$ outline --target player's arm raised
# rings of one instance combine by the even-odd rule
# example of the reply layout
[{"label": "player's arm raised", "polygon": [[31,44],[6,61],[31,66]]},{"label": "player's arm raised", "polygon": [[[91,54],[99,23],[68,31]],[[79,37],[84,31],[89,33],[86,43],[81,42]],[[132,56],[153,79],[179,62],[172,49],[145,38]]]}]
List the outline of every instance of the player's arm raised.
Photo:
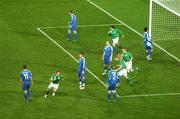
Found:
[{"label": "player's arm raised", "polygon": [[54,80],[52,76],[49,80],[51,82]]}]

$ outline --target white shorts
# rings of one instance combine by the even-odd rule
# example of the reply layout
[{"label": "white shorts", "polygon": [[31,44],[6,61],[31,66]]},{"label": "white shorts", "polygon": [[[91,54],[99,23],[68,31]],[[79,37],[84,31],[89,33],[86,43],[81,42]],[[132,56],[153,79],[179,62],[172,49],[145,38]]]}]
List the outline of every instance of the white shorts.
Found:
[{"label": "white shorts", "polygon": [[113,43],[112,45],[115,47],[115,46],[119,44],[119,37],[118,37],[114,39],[112,39]]},{"label": "white shorts", "polygon": [[48,87],[48,89],[54,88],[52,89],[58,89],[59,85],[60,84],[55,84],[51,82]]},{"label": "white shorts", "polygon": [[118,74],[120,77],[123,76],[125,76],[127,79],[127,69],[123,69],[119,71]]},{"label": "white shorts", "polygon": [[127,72],[130,73],[128,72],[132,72],[132,60],[130,60],[130,61],[125,63],[127,68]]}]

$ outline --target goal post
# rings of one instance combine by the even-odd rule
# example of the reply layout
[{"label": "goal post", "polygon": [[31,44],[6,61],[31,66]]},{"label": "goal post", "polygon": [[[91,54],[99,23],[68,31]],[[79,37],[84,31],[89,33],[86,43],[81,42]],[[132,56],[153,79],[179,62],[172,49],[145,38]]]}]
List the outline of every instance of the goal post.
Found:
[{"label": "goal post", "polygon": [[152,36],[153,41],[164,40],[180,40],[180,0],[150,0],[149,20],[149,34],[151,38]]}]

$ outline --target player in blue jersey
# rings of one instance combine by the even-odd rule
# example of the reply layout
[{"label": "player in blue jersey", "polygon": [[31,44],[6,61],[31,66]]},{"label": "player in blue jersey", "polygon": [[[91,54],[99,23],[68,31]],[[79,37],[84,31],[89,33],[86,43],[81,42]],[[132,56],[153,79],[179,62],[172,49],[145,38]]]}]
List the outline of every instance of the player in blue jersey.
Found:
[{"label": "player in blue jersey", "polygon": [[31,100],[31,95],[30,88],[31,84],[33,84],[32,78],[32,74],[30,70],[27,69],[27,65],[23,65],[23,70],[20,75],[20,79],[21,77],[20,82],[20,83],[24,91],[24,97],[26,102],[32,101]]},{"label": "player in blue jersey", "polygon": [[111,69],[108,74],[108,100],[110,103],[111,97],[111,91],[114,95],[114,102],[116,102],[116,84],[118,81],[119,80],[120,81],[119,77],[116,71],[112,69]]},{"label": "player in blue jersey", "polygon": [[70,13],[70,19],[68,33],[68,40],[71,40],[71,32],[74,32],[75,38],[74,42],[75,41],[79,40],[78,39],[78,35],[76,31],[76,17],[71,9],[69,13]]},{"label": "player in blue jersey", "polygon": [[106,45],[104,49],[103,55],[104,65],[104,72],[101,74],[103,75],[107,74],[107,70],[108,70],[111,64],[112,59],[113,55],[113,49],[109,42],[107,41],[106,40]]},{"label": "player in blue jersey", "polygon": [[148,33],[148,29],[146,26],[144,29],[144,45],[146,52],[146,56],[147,60],[152,60],[152,54],[153,48],[152,41]]},{"label": "player in blue jersey", "polygon": [[80,60],[79,61],[78,74],[79,82],[79,86],[80,90],[86,89],[85,88],[85,66],[86,62],[84,57],[84,53],[82,52],[79,53]]}]

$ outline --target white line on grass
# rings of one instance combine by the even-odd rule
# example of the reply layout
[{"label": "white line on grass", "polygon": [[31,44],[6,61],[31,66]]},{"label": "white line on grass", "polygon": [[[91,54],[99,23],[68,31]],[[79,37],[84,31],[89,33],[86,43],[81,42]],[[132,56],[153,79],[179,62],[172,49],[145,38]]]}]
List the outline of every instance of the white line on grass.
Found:
[{"label": "white line on grass", "polygon": [[166,93],[162,94],[149,94],[137,95],[133,95],[123,96],[119,96],[122,97],[130,98],[143,97],[148,97],[161,96],[169,96],[180,95],[180,93]]},{"label": "white line on grass", "polygon": [[[41,29],[39,28],[36,29],[43,34],[45,36],[57,46],[68,55],[76,62],[79,63],[79,61],[69,52],[63,47],[52,38],[46,33]],[[96,79],[105,87],[107,88],[107,85],[102,81],[90,70],[86,67],[87,72],[88,72]],[[117,93],[117,97],[121,97],[118,95]]]},{"label": "white line on grass", "polygon": [[[93,2],[89,0],[85,0],[103,12],[109,16],[117,21],[131,30],[140,36],[143,37],[143,35],[128,25],[117,18],[115,17],[111,14],[105,10],[103,9]],[[179,62],[180,62],[180,59],[170,53],[154,42],[153,43],[154,45],[166,53],[173,58]]]},{"label": "white line on grass", "polygon": [[[76,27],[81,28],[94,27],[104,27],[114,25],[123,25],[121,24],[96,24],[94,25],[79,25]],[[46,26],[48,27],[40,27],[40,29],[49,29],[62,28],[67,28],[70,26],[54,26],[50,27]]]}]

